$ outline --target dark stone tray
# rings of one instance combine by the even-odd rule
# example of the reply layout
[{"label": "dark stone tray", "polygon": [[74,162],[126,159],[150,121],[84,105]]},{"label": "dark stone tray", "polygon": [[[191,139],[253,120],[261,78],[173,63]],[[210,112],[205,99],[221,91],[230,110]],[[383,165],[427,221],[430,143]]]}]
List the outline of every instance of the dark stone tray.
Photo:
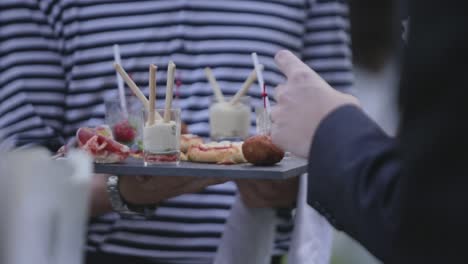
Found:
[{"label": "dark stone tray", "polygon": [[209,164],[186,162],[182,162],[178,165],[159,165],[145,166],[141,159],[129,158],[123,163],[111,164],[94,164],[94,170],[97,173],[103,173],[117,175],[133,175],[156,176],[184,176],[207,177],[225,177],[233,179],[284,179],[300,175],[307,171],[307,160],[295,157],[287,156],[279,163],[273,166],[264,167],[254,166],[250,164],[225,165]]}]

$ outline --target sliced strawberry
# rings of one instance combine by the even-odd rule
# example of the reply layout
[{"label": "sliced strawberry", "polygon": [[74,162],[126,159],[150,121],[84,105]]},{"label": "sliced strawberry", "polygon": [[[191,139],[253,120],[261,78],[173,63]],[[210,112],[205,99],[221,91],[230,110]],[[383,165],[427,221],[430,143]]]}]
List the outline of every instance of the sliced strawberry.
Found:
[{"label": "sliced strawberry", "polygon": [[135,139],[137,132],[136,134],[136,129],[132,126],[131,125],[128,120],[123,120],[115,125],[113,130],[115,137],[116,140],[120,142],[131,142]]}]

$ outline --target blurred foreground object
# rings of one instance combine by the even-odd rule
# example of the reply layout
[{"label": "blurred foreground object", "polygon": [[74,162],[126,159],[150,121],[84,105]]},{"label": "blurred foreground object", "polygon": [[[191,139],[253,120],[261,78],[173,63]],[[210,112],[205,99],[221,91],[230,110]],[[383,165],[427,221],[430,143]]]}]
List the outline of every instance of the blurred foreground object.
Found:
[{"label": "blurred foreground object", "polygon": [[81,151],[71,151],[66,159],[52,160],[49,152],[41,148],[30,148],[3,153],[0,162],[0,192],[2,196],[1,212],[2,218],[0,223],[2,232],[0,263],[5,264],[81,264],[87,219],[89,188],[92,172],[92,165],[90,157]]}]

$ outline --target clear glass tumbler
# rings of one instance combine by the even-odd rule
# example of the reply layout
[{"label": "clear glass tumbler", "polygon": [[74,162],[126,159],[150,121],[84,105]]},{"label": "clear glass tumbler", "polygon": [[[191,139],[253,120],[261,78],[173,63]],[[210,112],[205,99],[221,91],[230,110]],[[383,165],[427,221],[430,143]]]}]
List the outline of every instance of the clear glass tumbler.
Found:
[{"label": "clear glass tumbler", "polygon": [[257,134],[262,135],[270,135],[271,131],[272,123],[270,114],[268,114],[264,106],[259,106],[255,108],[256,118],[256,130]]},{"label": "clear glass tumbler", "polygon": [[142,132],[143,121],[141,113],[141,109],[143,109],[142,103],[135,97],[126,97],[127,109],[127,116],[121,106],[120,100],[118,98],[105,100],[105,123],[111,128],[114,139],[120,143],[124,144],[131,148],[134,151],[141,150]]},{"label": "clear glass tumbler", "polygon": [[232,141],[242,141],[248,137],[251,123],[251,114],[250,97],[245,96],[238,102],[234,104],[229,103],[231,98],[226,97],[226,102],[221,103],[214,100],[209,110],[210,130],[210,136],[213,141],[221,141],[225,140]]},{"label": "clear glass tumbler", "polygon": [[[152,125],[148,124],[148,112],[143,111],[144,122],[143,131],[143,156],[145,165],[170,164],[178,164],[180,161],[180,138],[181,128],[180,109],[170,109],[169,121],[166,122],[162,119],[157,118]],[[163,109],[157,109],[155,110],[163,119],[165,110]]]}]

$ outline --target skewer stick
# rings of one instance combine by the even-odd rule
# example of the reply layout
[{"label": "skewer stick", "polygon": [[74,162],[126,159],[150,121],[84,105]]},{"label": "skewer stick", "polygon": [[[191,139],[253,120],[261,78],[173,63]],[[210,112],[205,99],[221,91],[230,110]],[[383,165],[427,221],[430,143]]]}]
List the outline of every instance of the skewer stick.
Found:
[{"label": "skewer stick", "polygon": [[179,103],[180,92],[180,88],[182,84],[181,75],[180,71],[178,72],[176,72],[175,85],[176,85],[175,88],[175,107],[173,108],[180,108]]},{"label": "skewer stick", "polygon": [[156,91],[156,75],[157,67],[153,64],[152,63],[149,67],[149,111],[148,118],[147,122],[150,126],[155,124],[155,111]]},{"label": "skewer stick", "polygon": [[140,100],[147,111],[149,108],[149,101],[141,91],[140,89],[128,75],[125,70],[124,70],[120,64],[114,63],[114,67],[116,70],[124,80],[126,83],[134,93]]},{"label": "skewer stick", "polygon": [[[125,96],[124,85],[122,77],[117,73],[116,72],[116,77],[117,81],[118,91],[120,102],[121,108],[125,118],[128,118],[128,113],[126,100]],[[119,46],[118,44],[114,44],[113,47],[114,58],[114,62],[118,64],[121,64],[121,58]]]},{"label": "skewer stick", "polygon": [[[257,73],[255,69],[250,73],[250,74],[247,80],[246,80],[241,88],[230,101],[229,103],[232,105],[236,104],[240,100],[242,96],[244,96],[251,86],[257,79]],[[263,65],[260,66],[263,68]]]},{"label": "skewer stick", "polygon": [[[146,111],[150,110],[149,109],[149,101],[141,91],[140,89],[129,76],[125,70],[124,70],[120,64],[114,63],[114,67],[116,70],[124,80],[126,84],[127,84],[137,97],[142,103]],[[161,119],[162,117],[156,111],[155,116],[156,114],[156,119]]]},{"label": "skewer stick", "polygon": [[213,74],[210,68],[208,67],[205,68],[205,73],[207,78],[210,83],[210,84],[214,91],[215,96],[218,102],[223,103],[221,102],[225,102],[225,100],[222,91]]},{"label": "skewer stick", "polygon": [[255,69],[257,73],[260,89],[263,89],[264,83],[263,75],[262,73],[263,67],[261,70],[260,65],[257,54],[255,52],[251,54],[253,61]]},{"label": "skewer stick", "polygon": [[170,121],[171,115],[170,111],[172,106],[173,94],[173,90],[175,74],[175,68],[176,66],[171,60],[168,65],[167,75],[166,96],[165,101],[164,122],[167,123]]}]

